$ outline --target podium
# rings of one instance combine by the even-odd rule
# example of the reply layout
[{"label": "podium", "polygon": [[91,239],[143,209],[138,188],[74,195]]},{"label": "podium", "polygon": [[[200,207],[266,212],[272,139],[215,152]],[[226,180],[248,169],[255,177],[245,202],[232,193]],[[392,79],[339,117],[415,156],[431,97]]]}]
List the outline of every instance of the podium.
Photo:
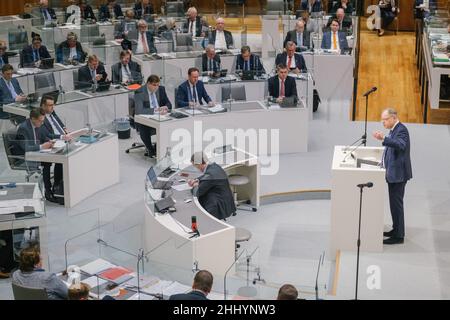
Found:
[{"label": "podium", "polygon": [[383,246],[384,212],[384,201],[387,185],[385,179],[385,170],[378,165],[381,161],[384,147],[361,147],[351,153],[352,148],[341,146],[335,146],[332,167],[331,214],[330,255],[334,255],[337,250],[344,251],[356,251],[357,247],[360,190],[356,185],[369,182],[373,183],[373,188],[364,188],[363,193],[361,227],[361,251],[370,252],[382,252]]}]

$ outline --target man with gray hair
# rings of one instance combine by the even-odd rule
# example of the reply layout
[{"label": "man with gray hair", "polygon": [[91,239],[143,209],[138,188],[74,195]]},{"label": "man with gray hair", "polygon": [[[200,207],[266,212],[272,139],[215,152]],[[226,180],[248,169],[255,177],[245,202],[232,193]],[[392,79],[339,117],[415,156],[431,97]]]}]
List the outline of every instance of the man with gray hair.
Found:
[{"label": "man with gray hair", "polygon": [[225,219],[236,212],[236,207],[230,187],[227,174],[222,167],[215,163],[210,163],[206,155],[202,152],[195,152],[191,158],[191,164],[204,174],[197,179],[191,180],[188,181],[189,186],[193,187],[193,193],[198,199],[203,208],[210,214],[219,219]]},{"label": "man with gray hair", "polygon": [[221,68],[221,61],[220,56],[216,54],[214,46],[215,45],[209,44],[205,49],[206,52],[202,55],[202,71],[207,73],[212,74],[220,72]]},{"label": "man with gray hair", "polygon": [[157,52],[156,48],[154,44],[154,41],[152,33],[148,30],[148,25],[146,21],[142,19],[141,19],[137,22],[138,32],[138,37],[137,44],[135,52],[137,54],[142,54],[155,53]]},{"label": "man with gray hair", "polygon": [[198,14],[197,9],[194,7],[190,7],[187,11],[187,15],[188,17],[187,21],[183,24],[183,29],[186,33],[190,33],[191,34],[195,37],[200,37],[202,34],[202,27],[201,18]]},{"label": "man with gray hair", "polygon": [[295,30],[292,30],[288,32],[284,41],[284,46],[286,47],[287,42],[290,41],[294,42],[296,45],[296,51],[304,51],[310,48],[310,34],[309,32],[305,30],[305,21],[304,21],[300,19],[296,22],[296,26]]},{"label": "man with gray hair", "polygon": [[225,30],[225,21],[224,19],[220,17],[216,19],[216,29],[210,33],[209,39],[209,43],[214,44],[215,49],[230,49],[234,47],[234,42],[233,37],[230,31]]},{"label": "man with gray hair", "polygon": [[412,178],[412,170],[410,156],[410,139],[408,130],[404,124],[399,121],[396,110],[392,108],[388,108],[383,111],[381,116],[383,125],[386,129],[390,130],[388,135],[384,135],[382,131],[375,131],[372,136],[381,142],[385,148],[382,158],[381,164],[386,170],[386,180],[388,184],[390,208],[393,224],[393,229],[388,232],[384,232],[383,236],[390,237],[382,242],[385,244],[400,244],[404,242],[405,231],[404,222],[404,211],[403,200],[407,181]]}]

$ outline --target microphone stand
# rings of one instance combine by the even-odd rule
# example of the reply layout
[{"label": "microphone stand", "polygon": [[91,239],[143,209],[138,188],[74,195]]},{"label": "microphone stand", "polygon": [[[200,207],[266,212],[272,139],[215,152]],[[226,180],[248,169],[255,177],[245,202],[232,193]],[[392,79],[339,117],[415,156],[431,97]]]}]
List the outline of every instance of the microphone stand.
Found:
[{"label": "microphone stand", "polygon": [[315,285],[315,294],[316,300],[319,300],[318,285],[318,280],[320,269],[321,264],[323,264],[324,258],[325,253],[323,252],[319,258],[319,261],[317,271]]},{"label": "microphone stand", "polygon": [[68,257],[67,246],[69,242],[80,237],[85,235],[93,231],[98,230],[99,226],[96,227],[91,229],[66,240],[64,245],[65,261],[65,269],[67,272],[68,264]]},{"label": "microphone stand", "polygon": [[360,144],[359,144],[350,151],[349,154],[347,154],[344,158],[342,162],[345,163],[349,155],[350,155],[354,158],[353,154],[351,154],[364,144],[365,146],[366,140],[362,138],[361,138],[362,140]]},{"label": "microphone stand", "polygon": [[371,92],[365,95],[366,99],[365,112],[365,119],[364,132],[364,136],[363,134],[362,138],[364,141],[364,146],[366,146],[367,132],[367,127],[368,119],[367,121],[368,115],[368,111],[369,97],[372,92],[374,92],[375,91],[371,91]]}]

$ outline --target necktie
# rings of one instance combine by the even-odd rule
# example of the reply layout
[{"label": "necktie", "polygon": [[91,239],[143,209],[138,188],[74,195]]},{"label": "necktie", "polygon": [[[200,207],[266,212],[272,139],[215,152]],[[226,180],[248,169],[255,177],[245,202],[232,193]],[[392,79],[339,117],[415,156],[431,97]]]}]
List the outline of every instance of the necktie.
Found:
[{"label": "necktie", "polygon": [[94,83],[97,83],[96,77],[96,73],[95,69],[91,69],[91,73],[92,79]]},{"label": "necktie", "polygon": [[0,56],[0,66],[1,68],[4,64],[4,61],[2,56]]},{"label": "necktie", "polygon": [[142,32],[141,35],[141,39],[144,50],[144,53],[149,53],[149,50],[147,42],[144,36],[144,32]]},{"label": "necktie", "polygon": [[292,58],[292,56],[289,56],[288,59],[288,63],[287,64],[288,68],[291,68]]},{"label": "necktie", "polygon": [[196,87],[197,86],[193,85],[193,99],[196,104],[198,102],[197,98]]},{"label": "necktie", "polygon": [[53,115],[52,113],[50,116],[50,118],[53,123],[53,124],[57,129],[59,134],[62,135],[64,134],[64,130],[63,129],[60,125],[58,121],[57,122]]},{"label": "necktie", "polygon": [[46,20],[51,20],[51,17],[49,13],[48,9],[44,9],[44,13],[45,13]]},{"label": "necktie", "polygon": [[129,69],[128,66],[129,65],[123,65],[124,71],[125,69],[125,74],[127,75],[128,79],[128,80],[132,80],[131,74]]},{"label": "necktie", "polygon": [[39,137],[38,139],[39,135],[39,128],[35,127],[34,130],[34,138],[36,143],[39,143]]},{"label": "necktie", "polygon": [[214,71],[213,68],[213,60],[211,59],[209,59],[209,71]]},{"label": "necktie", "polygon": [[152,108],[157,108],[158,106],[156,98],[154,91],[152,94],[151,92],[151,98]]},{"label": "necktie", "polygon": [[36,61],[40,60],[39,51],[38,49],[33,49],[33,60]]},{"label": "necktie", "polygon": [[303,40],[302,33],[297,33],[297,45],[299,46],[303,46]]},{"label": "necktie", "polygon": [[250,71],[250,60],[249,60],[247,61],[246,61],[245,65],[246,63],[246,70],[249,71]]},{"label": "necktie", "polygon": [[333,49],[336,50],[337,50],[337,43],[336,34],[337,33],[333,32]]},{"label": "necktie", "polygon": [[285,87],[284,80],[281,80],[280,96],[280,97],[284,97],[285,95]]},{"label": "necktie", "polygon": [[15,100],[17,96],[17,95],[13,86],[11,82],[12,81],[8,81],[6,82],[9,89],[11,93],[11,95],[14,101],[15,101]]}]

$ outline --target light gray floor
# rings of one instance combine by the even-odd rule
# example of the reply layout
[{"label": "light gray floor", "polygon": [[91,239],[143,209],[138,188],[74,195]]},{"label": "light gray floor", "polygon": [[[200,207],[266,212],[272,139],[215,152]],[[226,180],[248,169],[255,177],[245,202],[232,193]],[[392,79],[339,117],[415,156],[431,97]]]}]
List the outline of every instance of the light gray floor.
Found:
[{"label": "light gray floor", "polygon": [[[406,219],[406,241],[404,245],[388,247],[380,254],[361,254],[359,299],[419,299],[450,298],[450,126],[408,124],[412,143],[413,179],[407,186],[405,201]],[[273,204],[264,206],[256,213],[242,212],[228,220],[232,225],[245,227],[252,231],[253,239],[242,247],[251,251],[258,247],[251,264],[261,268],[261,277],[265,279],[269,288],[288,281],[298,285],[304,296],[309,297],[313,290],[317,261],[321,253],[328,249],[330,204],[328,200],[315,200]],[[93,196],[71,210],[52,205],[48,206],[50,269],[56,271],[64,268],[64,242],[67,238],[94,227],[97,222],[108,223],[108,232],[115,234],[122,248],[135,252],[140,245],[142,234],[141,224],[143,217],[143,188],[145,172],[152,162],[139,151],[127,155],[123,151],[131,144],[131,140],[121,140],[120,145],[121,183]],[[280,170],[275,176],[263,176],[261,180],[261,194],[297,190],[330,189],[332,152],[334,145],[351,143],[363,134],[363,123],[348,121],[348,104],[334,102],[331,106],[323,103],[310,126],[309,153],[281,155],[280,160]],[[356,259],[354,253],[343,252],[339,267],[337,296],[327,295],[326,299],[353,299],[354,291]],[[333,261],[325,261],[319,280],[321,293],[330,288],[334,273]],[[381,289],[369,290],[366,285],[367,276],[366,271],[369,265],[378,266],[381,274]],[[16,174],[8,170],[3,150],[1,152],[0,177],[3,182],[13,179]],[[71,247],[71,259],[75,260],[85,258],[85,243]],[[0,299],[12,298],[9,281],[2,280],[0,284]],[[381,129],[381,123],[369,123],[369,133],[376,129]],[[238,277],[245,278],[245,265],[239,265]],[[386,231],[390,224],[389,210],[386,202]],[[373,139],[369,138],[368,145],[378,145]],[[251,272],[252,279],[257,275]]]}]

